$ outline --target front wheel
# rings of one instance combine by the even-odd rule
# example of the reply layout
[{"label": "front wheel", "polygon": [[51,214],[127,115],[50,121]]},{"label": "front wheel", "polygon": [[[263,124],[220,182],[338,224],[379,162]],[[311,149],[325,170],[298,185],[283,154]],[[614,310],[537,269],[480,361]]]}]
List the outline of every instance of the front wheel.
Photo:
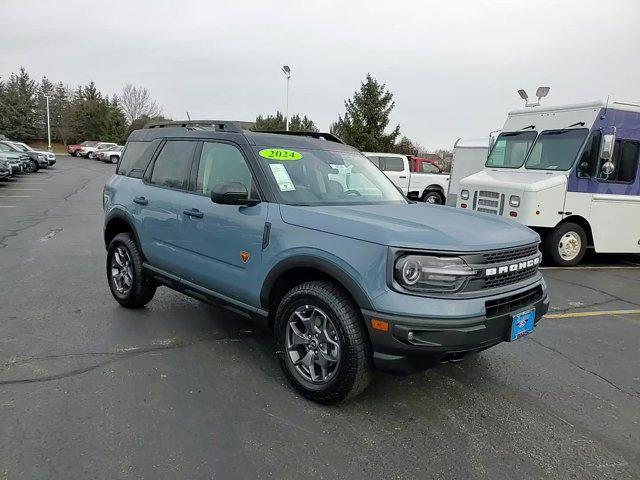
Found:
[{"label": "front wheel", "polygon": [[118,156],[114,155],[113,154],[110,158],[110,162],[113,164],[117,164],[119,159]]},{"label": "front wheel", "polygon": [[436,191],[427,191],[423,196],[422,200],[426,203],[432,204],[443,205],[444,203],[444,198],[442,194],[440,192]]},{"label": "front wheel", "polygon": [[124,307],[134,309],[143,307],[153,298],[157,286],[149,279],[144,276],[142,268],[142,256],[131,234],[127,233],[122,233],[115,236],[108,247],[106,267],[108,283],[112,294],[118,303]]},{"label": "front wheel", "polygon": [[277,351],[282,369],[294,388],[307,398],[320,403],[334,403],[359,394],[369,385],[372,372],[372,354],[367,332],[363,324],[360,311],[346,292],[336,284],[328,281],[312,281],[296,286],[285,295],[277,309],[274,332]]},{"label": "front wheel", "polygon": [[25,170],[27,173],[33,173],[37,172],[39,168],[37,162],[32,159],[28,161],[26,165]]},{"label": "front wheel", "polygon": [[558,226],[546,235],[544,239],[544,245],[545,255],[553,261],[557,266],[575,266],[582,260],[585,254],[587,245],[587,236],[585,230],[579,225],[571,222],[567,222]]}]

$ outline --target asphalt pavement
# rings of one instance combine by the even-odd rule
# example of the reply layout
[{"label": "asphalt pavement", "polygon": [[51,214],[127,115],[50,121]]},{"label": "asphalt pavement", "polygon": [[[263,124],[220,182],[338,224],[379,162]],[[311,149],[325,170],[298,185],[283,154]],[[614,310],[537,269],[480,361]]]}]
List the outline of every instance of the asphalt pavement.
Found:
[{"label": "asphalt pavement", "polygon": [[337,406],[320,406],[299,397],[287,384],[272,350],[271,333],[230,313],[162,288],[147,308],[135,312],[118,307],[106,284],[101,205],[102,187],[116,167],[96,161],[62,156],[53,168],[0,184],[0,479],[236,479],[259,478],[608,479],[640,479],[640,258],[631,256],[590,257],[585,268],[544,270],[552,298],[552,309],[533,334],[513,344],[503,344],[458,363],[444,364],[421,374],[398,377],[377,372],[370,388],[357,398]]}]

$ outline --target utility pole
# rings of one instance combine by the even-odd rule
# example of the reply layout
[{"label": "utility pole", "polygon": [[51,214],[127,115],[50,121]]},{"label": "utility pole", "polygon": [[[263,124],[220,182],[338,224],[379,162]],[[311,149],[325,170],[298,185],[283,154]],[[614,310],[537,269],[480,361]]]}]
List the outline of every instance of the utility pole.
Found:
[{"label": "utility pole", "polygon": [[50,120],[49,99],[51,98],[47,95],[45,95],[46,101],[46,105],[47,125],[48,147],[49,152],[50,151],[52,150],[51,141]]},{"label": "utility pole", "polygon": [[285,124],[285,128],[287,132],[289,129],[289,85],[291,73],[291,69],[287,64],[281,68],[286,77],[286,103]]}]

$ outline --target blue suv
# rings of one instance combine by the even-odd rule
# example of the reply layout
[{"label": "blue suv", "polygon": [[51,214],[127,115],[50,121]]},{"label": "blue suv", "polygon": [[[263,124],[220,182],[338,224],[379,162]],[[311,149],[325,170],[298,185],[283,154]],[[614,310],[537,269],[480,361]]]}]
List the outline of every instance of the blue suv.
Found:
[{"label": "blue suv", "polygon": [[368,384],[374,367],[402,373],[421,369],[440,361],[453,360],[530,333],[549,307],[546,286],[540,272],[539,236],[530,229],[501,217],[409,201],[366,157],[331,134],[288,132],[251,132],[240,123],[220,121],[191,121],[150,124],[130,135],[116,172],[104,186],[104,238],[107,249],[107,278],[113,296],[125,308],[139,308],[150,302],[158,286],[166,286],[195,298],[220,305],[236,313],[265,321],[274,331],[276,353],[291,384],[306,397],[319,402],[335,402],[360,393]]}]

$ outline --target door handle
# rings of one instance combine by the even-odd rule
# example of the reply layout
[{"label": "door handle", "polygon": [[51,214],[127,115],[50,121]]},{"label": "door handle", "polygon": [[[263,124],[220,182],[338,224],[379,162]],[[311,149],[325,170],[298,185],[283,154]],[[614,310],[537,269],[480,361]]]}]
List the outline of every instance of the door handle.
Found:
[{"label": "door handle", "polygon": [[144,197],[134,197],[134,200],[133,198],[134,203],[141,205],[148,205],[148,200]]},{"label": "door handle", "polygon": [[404,176],[399,176],[400,179],[405,179],[408,177]]},{"label": "door handle", "polygon": [[203,218],[203,212],[199,211],[200,210],[193,208],[195,209],[187,209],[183,211],[184,214],[190,217],[195,218]]}]

